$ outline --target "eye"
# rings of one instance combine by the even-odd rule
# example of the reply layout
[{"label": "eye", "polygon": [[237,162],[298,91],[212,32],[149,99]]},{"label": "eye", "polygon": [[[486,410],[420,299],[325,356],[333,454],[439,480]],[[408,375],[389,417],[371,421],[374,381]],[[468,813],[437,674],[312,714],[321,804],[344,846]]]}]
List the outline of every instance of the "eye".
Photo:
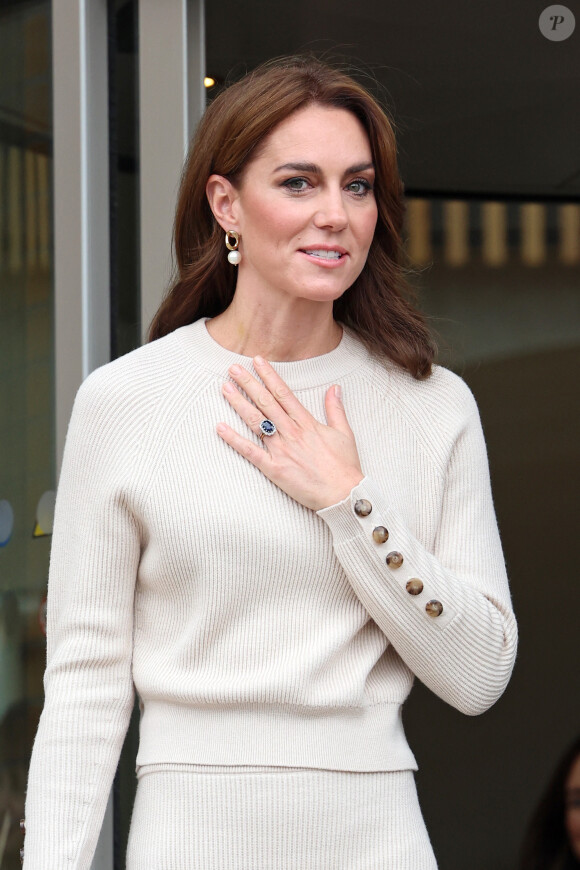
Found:
[{"label": "eye", "polygon": [[353,193],[357,196],[363,197],[372,192],[373,188],[369,181],[365,179],[361,178],[360,179],[356,179],[348,184],[347,187],[348,190]]},{"label": "eye", "polygon": [[308,180],[302,177],[296,177],[285,180],[282,185],[284,187],[288,190],[292,192],[301,192],[306,190],[310,186]]}]

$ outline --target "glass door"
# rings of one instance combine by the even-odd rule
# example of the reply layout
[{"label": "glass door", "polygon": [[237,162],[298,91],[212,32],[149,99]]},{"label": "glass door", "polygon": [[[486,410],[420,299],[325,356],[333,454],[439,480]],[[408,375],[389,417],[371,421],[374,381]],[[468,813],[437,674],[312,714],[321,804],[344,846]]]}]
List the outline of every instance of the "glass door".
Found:
[{"label": "glass door", "polygon": [[[0,868],[18,870],[23,835],[20,829],[31,750],[43,702],[46,593],[54,501],[63,446],[74,397],[82,380],[95,368],[138,345],[168,281],[175,193],[189,134],[203,108],[203,0],[65,0],[55,5],[41,0],[11,0],[0,5]],[[124,846],[133,796],[136,721],[131,728],[93,862],[93,870],[124,866]],[[145,61],[139,64],[139,47],[143,42]],[[141,292],[141,274],[146,275],[146,293]],[[144,165],[148,184],[141,185]]]},{"label": "glass door", "polygon": [[51,3],[45,2],[4,4],[0,13],[0,868],[14,870],[20,866],[21,835],[19,824],[23,811],[28,764],[43,699],[42,681],[45,659],[45,602],[55,483],[54,390],[54,333],[52,263],[52,148]]}]

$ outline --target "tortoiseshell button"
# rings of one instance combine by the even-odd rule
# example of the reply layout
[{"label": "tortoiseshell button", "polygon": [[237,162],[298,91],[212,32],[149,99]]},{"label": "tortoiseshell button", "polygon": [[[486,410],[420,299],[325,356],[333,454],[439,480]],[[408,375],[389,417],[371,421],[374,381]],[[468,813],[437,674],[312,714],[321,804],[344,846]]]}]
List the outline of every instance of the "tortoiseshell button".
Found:
[{"label": "tortoiseshell button", "polygon": [[411,578],[406,584],[406,589],[409,594],[414,596],[418,595],[422,592],[424,587],[423,583],[420,579],[416,578]]},{"label": "tortoiseshell button", "polygon": [[354,510],[357,515],[363,517],[367,516],[371,513],[372,509],[372,504],[368,500],[364,499],[360,499],[355,502],[354,506]]},{"label": "tortoiseshell button", "polygon": [[396,551],[393,551],[388,554],[386,558],[386,562],[388,566],[394,569],[399,568],[403,563],[403,558],[402,554]]},{"label": "tortoiseshell button", "polygon": [[434,618],[439,616],[443,611],[443,606],[440,601],[435,600],[431,600],[426,604],[425,608],[428,615]]},{"label": "tortoiseshell button", "polygon": [[379,544],[385,543],[389,537],[389,533],[387,529],[383,526],[378,526],[374,528],[372,533],[374,541]]}]

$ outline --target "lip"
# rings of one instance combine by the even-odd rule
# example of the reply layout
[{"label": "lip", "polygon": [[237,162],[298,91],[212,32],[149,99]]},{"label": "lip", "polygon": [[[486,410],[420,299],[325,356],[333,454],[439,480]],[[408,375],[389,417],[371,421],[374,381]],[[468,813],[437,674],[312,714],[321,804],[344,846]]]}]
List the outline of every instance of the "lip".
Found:
[{"label": "lip", "polygon": [[335,252],[337,252],[342,255],[345,255],[349,252],[344,248],[338,245],[318,244],[313,244],[308,246],[304,246],[299,250],[304,253],[307,253],[311,251],[320,250]]},{"label": "lip", "polygon": [[[341,246],[333,245],[318,244],[312,245],[299,249],[298,253],[304,256],[311,262],[322,268],[331,269],[338,268],[348,261],[348,251]],[[341,256],[335,259],[327,259],[320,257],[316,257],[311,254],[314,251],[326,251],[339,253]]]}]

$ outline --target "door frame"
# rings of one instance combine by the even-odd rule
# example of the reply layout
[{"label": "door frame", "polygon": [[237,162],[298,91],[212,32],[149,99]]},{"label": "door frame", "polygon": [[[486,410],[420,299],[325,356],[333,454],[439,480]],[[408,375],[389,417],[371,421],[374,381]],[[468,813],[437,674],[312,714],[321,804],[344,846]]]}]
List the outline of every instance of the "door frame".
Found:
[{"label": "door frame", "polygon": [[[53,88],[55,376],[56,466],[58,478],[69,419],[77,389],[91,371],[111,360],[110,287],[108,85],[108,0],[61,0],[52,4],[52,42]],[[170,274],[172,225],[177,187],[191,132],[204,110],[205,39],[204,0],[139,0],[139,80],[141,295],[142,335],[160,302]],[[113,870],[113,812],[110,798],[92,866],[93,870]]]}]

